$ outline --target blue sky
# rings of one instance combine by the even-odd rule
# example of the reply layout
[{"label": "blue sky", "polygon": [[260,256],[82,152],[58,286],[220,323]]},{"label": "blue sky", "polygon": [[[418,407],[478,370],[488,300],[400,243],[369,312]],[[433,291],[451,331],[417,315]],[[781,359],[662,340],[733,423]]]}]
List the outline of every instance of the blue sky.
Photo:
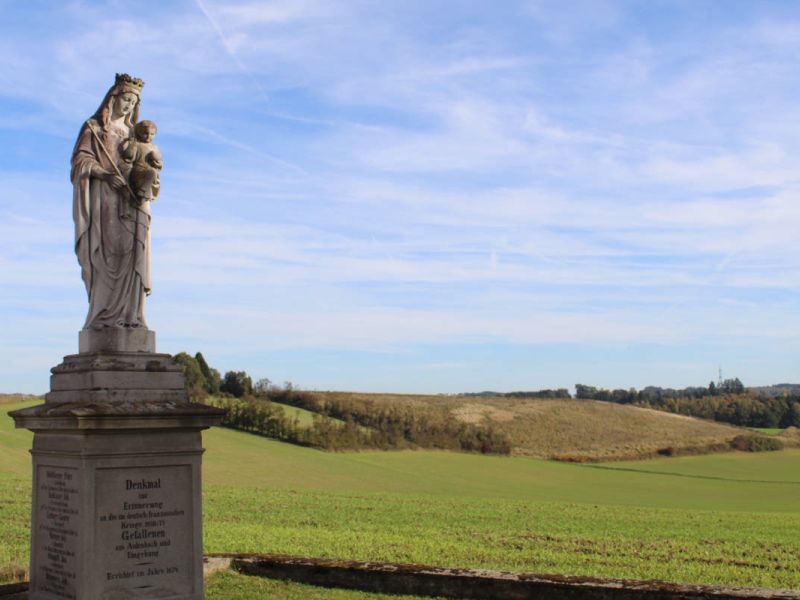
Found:
[{"label": "blue sky", "polygon": [[202,351],[212,365],[313,389],[442,392],[570,387],[579,382],[608,387],[705,385],[719,368],[749,385],[800,380],[800,70],[800,5],[793,1],[570,1],[332,0],[109,2],[0,1],[0,390],[46,392],[50,367],[75,351],[87,305],[73,246],[69,158],[79,127],[95,110],[117,71],[145,79],[141,117],[156,121],[165,162],[161,196],[153,208],[154,291],[146,309],[161,352]]}]

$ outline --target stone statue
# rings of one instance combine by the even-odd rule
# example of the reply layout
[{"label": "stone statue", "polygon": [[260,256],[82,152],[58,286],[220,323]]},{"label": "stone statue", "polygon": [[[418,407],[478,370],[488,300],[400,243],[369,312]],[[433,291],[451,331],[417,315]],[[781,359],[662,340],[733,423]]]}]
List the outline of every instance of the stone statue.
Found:
[{"label": "stone statue", "polygon": [[[110,88],[93,117],[87,120],[80,131],[72,156],[71,180],[73,185],[73,208],[75,227],[75,249],[88,295],[89,307],[84,330],[128,329],[147,329],[144,313],[145,296],[151,292],[150,253],[150,200],[158,194],[161,156],[152,141],[156,125],[148,121],[137,123],[143,82],[126,74],[117,74],[114,85]],[[137,127],[140,135],[134,137]]]},{"label": "stone statue", "polygon": [[128,165],[129,174],[128,179],[139,203],[152,200],[157,197],[160,189],[160,172],[163,167],[163,162],[160,151],[153,141],[158,129],[154,122],[147,120],[142,120],[134,126],[135,138],[123,142],[122,149],[122,158]]},{"label": "stone statue", "polygon": [[[150,201],[158,194],[161,154],[153,142],[155,124],[138,120],[143,81],[120,73],[95,114],[83,124],[72,154],[71,178],[74,188],[75,249],[89,298],[89,313],[78,340],[79,352],[65,356],[63,362],[51,369],[50,388],[43,404],[11,412],[17,427],[33,430],[30,583],[25,597],[31,600],[63,599],[92,600],[158,600],[162,599],[199,600],[204,599],[201,473],[201,431],[221,422],[225,411],[188,401],[183,367],[168,354],[155,352],[155,332],[145,325],[144,300],[150,289]],[[155,517],[147,508],[159,507]]]}]

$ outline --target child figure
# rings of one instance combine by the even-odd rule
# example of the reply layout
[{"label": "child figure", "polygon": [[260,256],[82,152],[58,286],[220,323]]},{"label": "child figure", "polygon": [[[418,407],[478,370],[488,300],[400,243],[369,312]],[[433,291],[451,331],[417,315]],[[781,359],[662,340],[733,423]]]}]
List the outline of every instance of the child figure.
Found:
[{"label": "child figure", "polygon": [[160,172],[163,167],[162,157],[160,151],[153,141],[158,129],[153,121],[143,120],[135,125],[134,129],[135,139],[129,139],[122,143],[121,153],[123,160],[129,167],[129,180],[131,188],[136,195],[134,201],[140,204],[146,201],[150,201],[157,197],[160,190]]}]

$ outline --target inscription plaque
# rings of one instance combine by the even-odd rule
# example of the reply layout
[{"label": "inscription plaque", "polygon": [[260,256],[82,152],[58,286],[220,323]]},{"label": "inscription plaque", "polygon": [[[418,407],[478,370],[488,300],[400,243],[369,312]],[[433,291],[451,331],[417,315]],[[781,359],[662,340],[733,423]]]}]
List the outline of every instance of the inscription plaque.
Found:
[{"label": "inscription plaque", "polygon": [[44,550],[37,555],[36,570],[41,589],[59,598],[75,599],[77,529],[79,514],[79,500],[76,469],[55,466],[39,465],[36,474],[38,520],[34,534],[36,547]]},{"label": "inscription plaque", "polygon": [[96,515],[95,539],[96,547],[107,549],[97,565],[101,581],[101,598],[105,600],[146,597],[166,597],[192,594],[193,580],[194,528],[192,518],[192,473],[190,465],[97,469],[95,481]]}]

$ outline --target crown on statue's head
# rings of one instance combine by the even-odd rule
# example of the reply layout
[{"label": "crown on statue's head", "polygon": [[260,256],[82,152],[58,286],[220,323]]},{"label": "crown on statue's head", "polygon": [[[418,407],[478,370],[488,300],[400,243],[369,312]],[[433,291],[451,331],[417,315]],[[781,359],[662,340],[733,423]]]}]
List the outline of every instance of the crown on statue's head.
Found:
[{"label": "crown on statue's head", "polygon": [[135,90],[140,93],[144,85],[144,81],[141,79],[133,77],[131,75],[124,73],[116,73],[115,85],[118,86],[122,85]]}]

